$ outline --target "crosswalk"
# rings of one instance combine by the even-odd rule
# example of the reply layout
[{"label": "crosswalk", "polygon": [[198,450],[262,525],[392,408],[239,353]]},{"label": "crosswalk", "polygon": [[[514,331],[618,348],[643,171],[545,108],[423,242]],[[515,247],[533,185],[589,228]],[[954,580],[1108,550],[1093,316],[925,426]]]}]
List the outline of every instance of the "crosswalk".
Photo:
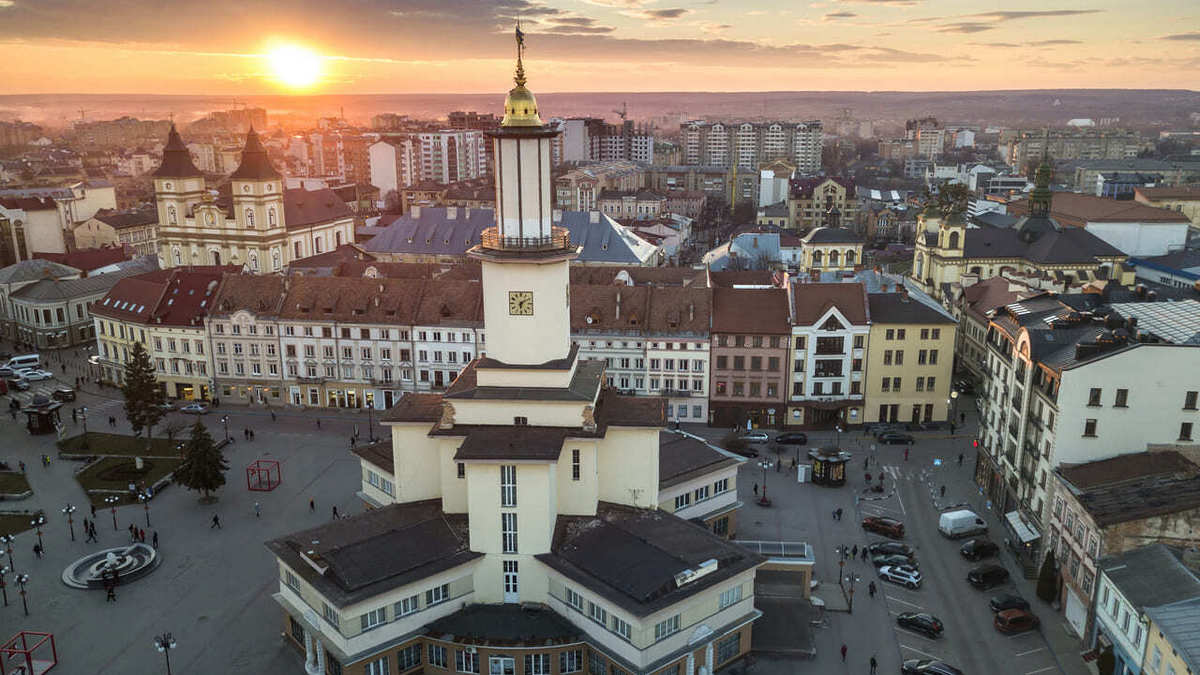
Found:
[{"label": "crosswalk", "polygon": [[894,481],[905,480],[920,480],[922,476],[921,470],[915,466],[910,467],[897,465],[882,465],[882,469],[886,475]]}]

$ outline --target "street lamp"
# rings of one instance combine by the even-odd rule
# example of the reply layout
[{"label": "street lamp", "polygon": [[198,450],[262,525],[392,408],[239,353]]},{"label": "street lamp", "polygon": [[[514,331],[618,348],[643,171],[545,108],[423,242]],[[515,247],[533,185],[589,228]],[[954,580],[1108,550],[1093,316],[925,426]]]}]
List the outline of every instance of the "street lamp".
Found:
[{"label": "street lamp", "polygon": [[120,501],[119,497],[113,496],[105,497],[103,501],[108,504],[111,510],[113,526],[114,526],[114,531],[118,531],[116,516],[116,506]]},{"label": "street lamp", "polygon": [[88,406],[83,406],[80,411],[83,428],[83,437],[82,448],[87,451],[88,448],[87,415],[88,410]]},{"label": "street lamp", "polygon": [[71,540],[75,542],[75,537],[73,527],[73,514],[76,510],[76,507],[68,503],[61,511],[67,516],[69,524]]},{"label": "street lamp", "polygon": [[11,570],[15,572],[15,559],[13,556],[13,551],[12,544],[15,538],[11,533],[7,535],[0,535],[0,542],[3,542],[6,546],[7,552],[10,562]]},{"label": "street lamp", "polygon": [[0,566],[0,594],[3,598],[3,606],[7,608],[8,604],[5,577],[6,574],[10,571],[8,567],[4,566]]},{"label": "street lamp", "polygon": [[154,641],[154,646],[159,652],[164,654],[166,661],[166,669],[167,675],[171,674],[169,655],[170,650],[178,647],[171,633],[167,632],[160,635],[155,636]]},{"label": "street lamp", "polygon": [[151,498],[144,492],[139,492],[138,497],[139,501],[143,503],[144,508],[147,527],[151,526],[150,520],[148,503]]},{"label": "street lamp", "polygon": [[37,517],[31,520],[31,526],[36,528],[39,548],[44,550],[42,535],[42,527],[46,522],[44,515],[38,513]]},{"label": "street lamp", "polygon": [[843,431],[842,425],[838,424],[840,425],[835,425],[836,436],[835,445],[839,450],[841,449],[840,442],[840,435]]},{"label": "street lamp", "polygon": [[25,586],[29,579],[29,575],[25,574],[17,574],[14,579],[21,588],[20,593],[22,600],[25,615],[28,616],[29,614],[28,606],[26,598],[26,591]]},{"label": "street lamp", "polygon": [[374,404],[373,406],[373,400],[367,404],[368,412],[368,436],[370,444],[375,442],[375,438],[373,434],[373,412]]},{"label": "street lamp", "polygon": [[959,396],[959,391],[951,391],[948,403],[951,407],[950,419],[950,423],[954,425],[954,421],[957,417],[957,400]]},{"label": "street lamp", "polygon": [[771,462],[764,460],[760,460],[757,465],[763,470],[762,491],[759,500],[759,504],[765,506],[770,503],[767,496],[767,483],[766,481],[767,471],[771,466]]},{"label": "street lamp", "polygon": [[223,423],[224,427],[225,441],[229,444],[230,439],[228,427],[229,415],[223,415],[220,421]]}]

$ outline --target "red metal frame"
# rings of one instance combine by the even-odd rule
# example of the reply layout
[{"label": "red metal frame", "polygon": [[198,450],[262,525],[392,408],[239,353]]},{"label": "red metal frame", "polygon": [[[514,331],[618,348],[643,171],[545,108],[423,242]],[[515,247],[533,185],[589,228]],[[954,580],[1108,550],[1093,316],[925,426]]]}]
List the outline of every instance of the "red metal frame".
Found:
[{"label": "red metal frame", "polygon": [[246,469],[247,489],[253,491],[271,491],[281,484],[281,476],[280,465],[277,460],[260,460],[253,461]]},{"label": "red metal frame", "polygon": [[[34,631],[21,631],[0,646],[0,675],[18,674],[39,675],[48,671],[57,665],[57,655],[54,634]],[[49,640],[52,657],[51,661],[34,659],[34,652],[43,646]],[[9,665],[15,657],[22,660],[10,669]],[[37,638],[33,645],[29,646],[30,638]],[[15,646],[20,641],[21,647]]]}]

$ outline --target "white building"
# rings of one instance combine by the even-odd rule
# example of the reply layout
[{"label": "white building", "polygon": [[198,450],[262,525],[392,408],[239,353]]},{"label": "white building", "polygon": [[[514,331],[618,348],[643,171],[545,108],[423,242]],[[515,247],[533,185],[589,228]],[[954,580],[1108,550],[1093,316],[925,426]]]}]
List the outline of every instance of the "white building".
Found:
[{"label": "white building", "polygon": [[421,133],[417,135],[420,146],[418,159],[421,180],[432,181],[443,184],[447,184],[481,177],[487,174],[487,162],[484,131],[453,129]]},{"label": "white building", "polygon": [[369,145],[368,152],[371,184],[379,188],[381,197],[386,197],[389,193],[414,184],[419,180],[419,164],[417,158],[418,145],[411,138],[381,140]]}]

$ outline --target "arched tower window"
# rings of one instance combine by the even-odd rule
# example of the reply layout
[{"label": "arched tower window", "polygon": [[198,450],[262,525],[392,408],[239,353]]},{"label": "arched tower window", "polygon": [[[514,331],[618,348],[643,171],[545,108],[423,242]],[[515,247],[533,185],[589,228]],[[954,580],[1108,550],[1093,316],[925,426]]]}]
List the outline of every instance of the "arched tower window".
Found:
[{"label": "arched tower window", "polygon": [[819,250],[814,250],[812,254],[812,264],[814,267],[818,267],[822,266],[823,262],[823,253]]},{"label": "arched tower window", "polygon": [[924,259],[923,255],[918,254],[916,259],[915,272],[915,277],[919,279],[923,278],[924,270]]},{"label": "arched tower window", "polygon": [[177,210],[175,206],[172,205],[167,207],[167,211],[168,221],[170,225],[177,225]]},{"label": "arched tower window", "polygon": [[254,213],[252,208],[246,208],[245,213],[246,226],[251,229],[255,227],[254,220]]},{"label": "arched tower window", "polygon": [[212,265],[217,266],[221,265],[221,256],[220,252],[216,250],[210,251]]},{"label": "arched tower window", "polygon": [[959,232],[951,232],[948,239],[948,248],[953,249],[957,249],[959,246]]},{"label": "arched tower window", "polygon": [[281,268],[281,262],[280,255],[279,251],[276,249],[272,251],[272,266],[274,271],[279,271]]},{"label": "arched tower window", "polygon": [[829,266],[839,266],[839,252],[835,250],[830,252],[829,257]]},{"label": "arched tower window", "polygon": [[250,269],[255,272],[259,272],[258,257],[256,253],[250,253],[248,257]]},{"label": "arched tower window", "polygon": [[182,258],[180,249],[177,246],[173,251],[174,264],[177,266],[182,266]]},{"label": "arched tower window", "polygon": [[268,210],[268,223],[269,227],[275,227],[277,223],[276,210],[272,208]]},{"label": "arched tower window", "polygon": [[845,253],[845,265],[854,265],[856,257],[855,251],[851,250]]}]

